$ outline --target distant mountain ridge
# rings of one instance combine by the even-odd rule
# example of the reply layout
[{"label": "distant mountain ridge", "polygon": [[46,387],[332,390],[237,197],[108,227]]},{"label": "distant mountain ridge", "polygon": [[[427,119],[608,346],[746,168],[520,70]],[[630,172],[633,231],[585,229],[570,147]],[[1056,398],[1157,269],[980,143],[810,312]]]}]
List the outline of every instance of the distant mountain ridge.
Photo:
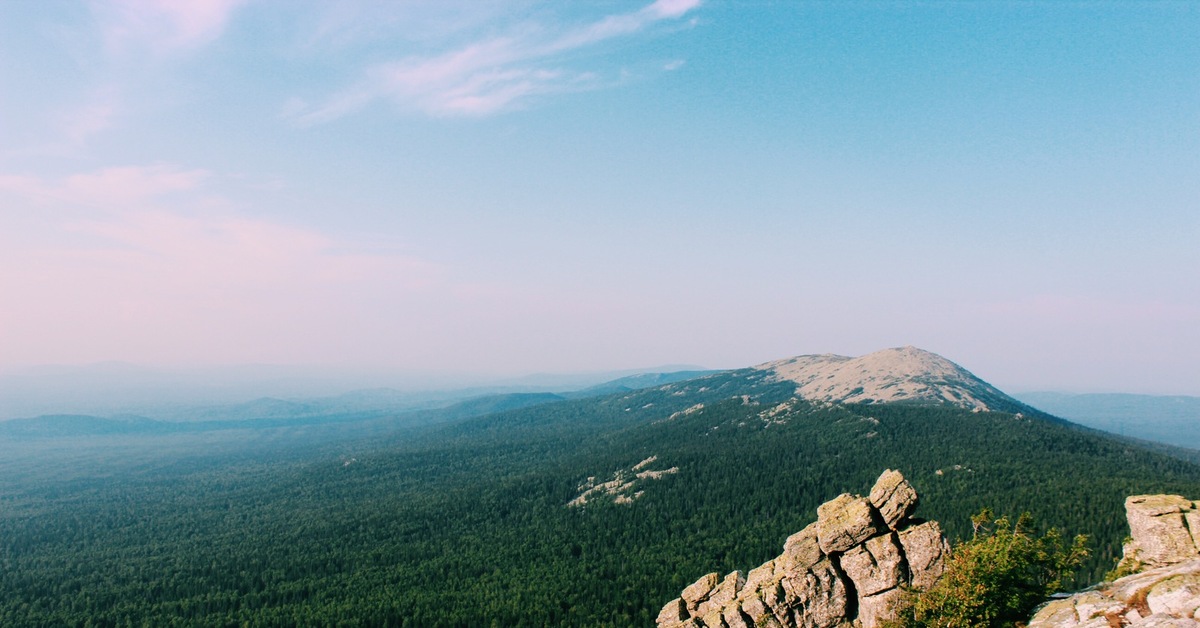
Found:
[{"label": "distant mountain ridge", "polygon": [[1093,428],[1121,435],[1200,450],[1200,397],[1176,395],[1167,396],[1119,393],[1072,394],[1053,392],[1028,392],[1017,395],[1021,400],[1062,418]]},{"label": "distant mountain ridge", "polygon": [[999,411],[1015,413],[1027,413],[1035,410],[984,381],[962,367],[937,354],[910,346],[882,350],[855,358],[834,354],[806,355],[764,363],[754,368],[770,372],[774,381],[790,381],[796,384],[798,397],[809,401],[847,403],[913,403],[935,405],[948,405],[978,411]]}]

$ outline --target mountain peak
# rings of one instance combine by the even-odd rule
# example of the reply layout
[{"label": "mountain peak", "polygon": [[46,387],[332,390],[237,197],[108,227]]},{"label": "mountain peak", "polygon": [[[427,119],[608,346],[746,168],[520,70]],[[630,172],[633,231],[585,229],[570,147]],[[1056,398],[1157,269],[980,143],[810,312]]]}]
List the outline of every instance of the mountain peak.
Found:
[{"label": "mountain peak", "polygon": [[754,368],[772,372],[775,381],[791,381],[797,385],[797,396],[813,401],[857,403],[888,403],[901,402],[956,406],[977,411],[997,410],[1015,412],[1028,408],[943,356],[911,346],[886,349],[855,358],[835,354],[807,355],[769,362]]}]

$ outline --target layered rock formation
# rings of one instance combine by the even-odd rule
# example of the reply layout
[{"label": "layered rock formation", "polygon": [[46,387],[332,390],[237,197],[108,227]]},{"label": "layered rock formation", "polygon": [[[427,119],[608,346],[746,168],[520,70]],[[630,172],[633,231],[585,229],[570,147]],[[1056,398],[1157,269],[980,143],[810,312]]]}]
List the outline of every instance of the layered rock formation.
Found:
[{"label": "layered rock formation", "polygon": [[844,494],[818,507],[817,521],[787,539],[781,555],[744,575],[735,571],[722,578],[716,573],[706,574],[664,607],[657,618],[659,628],[749,628],[763,626],[779,628],[829,628],[851,622],[873,628],[891,616],[891,607],[905,585],[927,588],[941,576],[949,547],[937,522],[917,522],[909,519],[919,500],[916,492],[898,471],[887,470],[879,478],[868,497]]},{"label": "layered rock formation", "polygon": [[1132,540],[1125,545],[1120,571],[1142,571],[1047,604],[1031,620],[1028,628],[1119,628],[1123,626],[1154,628],[1169,626],[1200,628],[1200,556],[1200,503],[1171,495],[1130,496],[1125,502]]}]

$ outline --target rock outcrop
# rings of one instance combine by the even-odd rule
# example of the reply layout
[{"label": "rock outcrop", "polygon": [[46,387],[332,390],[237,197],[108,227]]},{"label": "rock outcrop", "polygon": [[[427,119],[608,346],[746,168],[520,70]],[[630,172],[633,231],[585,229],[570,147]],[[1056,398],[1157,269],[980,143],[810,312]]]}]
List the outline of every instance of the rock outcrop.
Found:
[{"label": "rock outcrop", "polygon": [[1117,628],[1124,626],[1155,628],[1170,626],[1200,628],[1200,556],[1200,513],[1195,502],[1175,495],[1130,496],[1125,502],[1132,540],[1126,544],[1119,571],[1142,571],[1044,605],[1030,621],[1029,628]]},{"label": "rock outcrop", "polygon": [[718,573],[706,574],[662,608],[657,621],[659,628],[750,628],[764,626],[779,628],[829,628],[854,622],[865,628],[874,628],[891,616],[892,605],[901,594],[901,585],[927,588],[941,576],[949,547],[937,522],[919,522],[908,519],[918,503],[917,493],[899,472],[888,470],[878,479],[868,498],[844,494],[818,507],[818,520],[786,540],[781,555],[744,575],[735,571],[722,578]]},{"label": "rock outcrop", "polygon": [[754,368],[770,372],[772,380],[792,382],[796,385],[796,396],[807,401],[842,403],[912,403],[953,406],[978,411],[997,411],[1013,413],[1028,413],[1036,411],[984,381],[960,366],[939,355],[910,346],[883,350],[855,358],[832,354],[799,356],[758,365]]}]

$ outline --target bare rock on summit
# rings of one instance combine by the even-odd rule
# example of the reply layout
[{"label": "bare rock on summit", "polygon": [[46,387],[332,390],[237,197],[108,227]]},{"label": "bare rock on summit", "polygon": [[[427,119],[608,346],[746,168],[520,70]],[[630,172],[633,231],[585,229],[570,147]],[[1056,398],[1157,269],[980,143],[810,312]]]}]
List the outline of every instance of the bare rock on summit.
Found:
[{"label": "bare rock on summit", "polygon": [[[845,494],[819,507],[817,521],[787,538],[781,555],[749,571],[744,580],[737,571],[719,581],[716,573],[708,574],[682,592],[682,596],[668,603],[658,617],[658,628],[832,628],[854,624],[862,628],[875,628],[894,617],[893,607],[905,586],[928,587],[941,575],[948,546],[936,523],[905,524],[916,502],[916,494],[900,473],[888,470],[876,484],[877,500]],[[891,515],[885,518],[873,501],[883,505]]]}]

